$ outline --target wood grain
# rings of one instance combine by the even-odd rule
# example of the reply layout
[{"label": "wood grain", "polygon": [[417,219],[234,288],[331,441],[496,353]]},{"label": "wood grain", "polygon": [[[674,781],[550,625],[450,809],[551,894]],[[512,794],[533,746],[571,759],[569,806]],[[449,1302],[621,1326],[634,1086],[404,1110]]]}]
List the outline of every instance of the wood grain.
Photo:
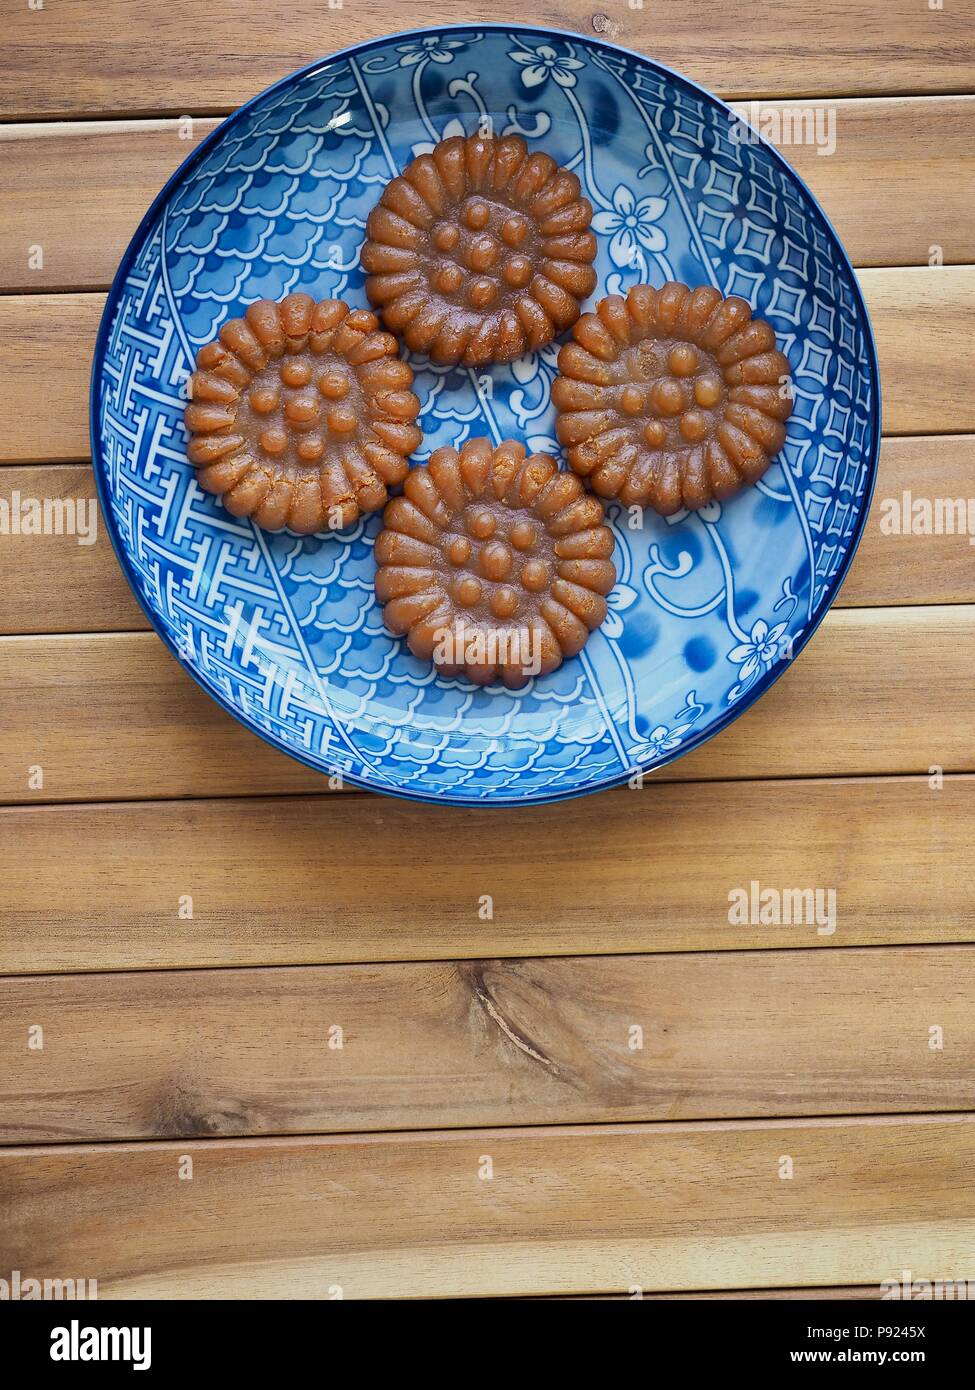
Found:
[{"label": "wood grain", "polygon": [[[468,811],[320,792],[322,780],[235,726],[171,662],[127,590],[101,524],[96,542],[0,535],[0,636],[0,703],[0,801],[0,904],[0,1145],[0,1247],[0,1270],[98,1278],[100,1297],[400,1297],[457,1294],[658,1299],[870,1299],[905,1268],[936,1278],[975,1278],[974,1114],[975,1061],[974,748],[975,551],[963,536],[882,535],[882,503],[894,497],[969,498],[975,460],[975,361],[966,350],[975,293],[975,51],[971,4],[862,0],[842,5],[738,3],[539,0],[531,19],[639,48],[730,97],[763,97],[776,114],[824,100],[836,122],[836,153],[786,143],[782,150],[821,200],[860,270],[881,353],[885,431],[875,505],[841,603],[784,681],[722,737],[636,790],[543,809]],[[85,0],[53,0],[5,13],[0,58],[0,279],[0,497],[92,498],[87,378],[104,292],[137,221],[170,172],[224,112],[307,60],[414,21],[379,0],[240,0],[235,6],[132,0],[119,15]],[[729,893],[750,886],[836,890],[836,927],[729,924]],[[429,0],[422,22],[524,21],[524,6]],[[27,790],[28,767],[41,763],[44,786]],[[44,1051],[26,1048],[34,1024],[44,1027]]]},{"label": "wood grain", "polygon": [[95,340],[104,302],[104,295],[68,294],[60,295],[27,295],[0,297],[0,374],[6,426],[0,446],[0,458],[3,462],[88,460],[91,456],[88,428],[88,391]]},{"label": "wood grain", "polygon": [[[938,268],[864,269],[859,275],[877,337],[881,365],[885,432],[893,434],[975,433],[975,357],[962,351],[968,323],[975,310],[975,266],[946,266]],[[104,296],[80,293],[59,295],[12,295],[0,298],[0,372],[8,414],[0,452],[1,462],[70,461],[90,458],[87,407],[91,356]],[[37,380],[57,380],[59,389],[45,396],[43,410],[37,410]]]},{"label": "wood grain", "polygon": [[[975,474],[975,435],[885,439],[882,445],[874,505],[857,557],[836,601],[837,607],[963,603],[975,603],[975,553],[967,535],[884,534],[881,527],[885,506],[910,492],[912,499],[968,499]],[[135,600],[115,558],[101,516],[97,516],[95,544],[79,544],[76,534],[32,536],[0,534],[0,559],[5,581],[0,588],[0,635],[15,635],[148,629],[149,624]],[[74,506],[97,506],[92,472],[89,465],[9,466],[0,473],[0,506],[28,498],[63,498]]]},{"label": "wood grain", "polygon": [[[933,257],[947,263],[975,262],[971,208],[975,190],[975,96],[952,98],[931,97],[832,101],[824,105],[823,122],[835,121],[835,153],[820,154],[815,144],[778,142],[782,153],[818,196],[855,266],[929,265]],[[762,103],[759,109],[760,122],[769,121],[768,129],[786,131],[799,113],[815,112],[817,104],[797,102]],[[748,103],[741,112],[746,120],[751,117]]]},{"label": "wood grain", "polygon": [[[0,1151],[0,1181],[6,1213],[0,1228],[0,1267],[97,1278],[99,1297],[364,1297],[688,1289],[878,1283],[910,1269],[946,1279],[968,1278],[975,1263],[975,1116],[438,1132],[394,1136],[243,1140]],[[793,1177],[780,1178],[784,1158],[791,1159]]]},{"label": "wood grain", "polygon": [[[963,501],[967,518],[968,498],[975,498],[975,436],[944,436],[883,438],[874,498],[859,550],[836,602],[841,606],[972,602],[975,598],[975,551],[971,534],[916,535],[903,525],[904,496],[934,504],[938,499]],[[901,527],[894,533],[890,521],[895,503],[900,505]]]},{"label": "wood grain", "polygon": [[[190,679],[152,633],[0,638],[0,802],[21,803],[329,791],[329,779],[270,747],[226,713]],[[952,606],[834,611],[777,685],[713,741],[662,769],[656,781],[735,778],[926,773],[935,762],[949,771],[975,771],[975,749],[970,738],[975,705],[971,652],[975,644],[975,606]],[[43,768],[42,785],[32,769]]]},{"label": "wood grain", "polygon": [[[165,6],[140,0],[127,6],[124,27],[108,8],[93,7],[84,0],[60,0],[37,11],[23,4],[7,15],[0,73],[0,115],[7,118],[72,115],[168,113],[230,109],[296,68],[343,47],[413,24],[436,26],[458,22],[524,23],[526,6],[513,0],[471,6],[470,0],[428,0],[419,16],[414,8],[393,15],[386,0],[356,0],[336,8],[302,0],[238,0],[229,23],[226,8],[175,0]],[[761,0],[745,0],[729,9],[699,0],[659,0],[633,8],[612,0],[601,8],[584,0],[539,0],[531,9],[529,22],[607,39],[640,50],[722,94],[808,95],[971,91],[975,86],[970,13],[963,4],[935,10],[910,0],[852,0],[844,6],[816,4],[813,0],[778,0],[773,25]]]},{"label": "wood grain", "polygon": [[[975,182],[975,97],[957,96],[832,101],[828,103],[762,102],[756,113],[747,102],[740,111],[745,120],[757,116],[763,132],[779,133],[781,150],[818,196],[856,266],[927,265],[936,246],[946,263],[975,262],[975,224],[970,214]],[[107,289],[129,240],[147,208],[170,174],[219,120],[203,117],[192,120],[96,121],[0,125],[0,166],[9,196],[0,200],[0,290]],[[815,144],[782,139],[809,110],[819,121],[835,123],[835,151],[824,156]],[[70,217],[63,216],[65,184],[80,188]],[[30,252],[39,245],[44,253],[40,265]]]},{"label": "wood grain", "polygon": [[91,465],[61,465],[11,466],[0,471],[0,514],[22,516],[25,501],[64,505],[64,510],[51,516],[61,516],[61,534],[12,534],[9,525],[0,529],[0,561],[4,578],[0,590],[0,633],[41,633],[148,629],[149,624],[122,574],[99,510]]},{"label": "wood grain", "polygon": [[[529,810],[458,809],[360,795],[8,809],[0,812],[0,879],[6,887],[0,922],[0,974],[115,969],[404,960],[954,942],[975,938],[975,904],[969,891],[975,853],[975,778],[958,775],[934,791],[925,778],[652,785]],[[764,887],[836,889],[836,928],[832,936],[814,926],[729,925],[729,893],[754,881]]]},{"label": "wood grain", "polygon": [[[975,1109],[975,946],[871,950],[738,952],[260,969],[52,976],[0,979],[0,1144],[508,1125]],[[43,1051],[28,1050],[30,1028],[43,1027]],[[932,1048],[931,1027],[942,1029],[943,1048]]]},{"label": "wood grain", "polygon": [[968,399],[975,401],[975,355],[964,350],[964,326],[975,313],[975,266],[960,267],[863,270],[859,275],[876,339],[880,364],[885,434],[970,432]]},{"label": "wood grain", "polygon": [[[119,122],[42,123],[0,126],[0,180],[7,196],[0,200],[0,289],[28,291],[108,288],[125,248],[150,204],[172,172],[219,122],[211,117],[188,120],[158,120]],[[72,188],[70,216],[65,215],[65,187]],[[43,254],[38,264],[37,247]]]}]

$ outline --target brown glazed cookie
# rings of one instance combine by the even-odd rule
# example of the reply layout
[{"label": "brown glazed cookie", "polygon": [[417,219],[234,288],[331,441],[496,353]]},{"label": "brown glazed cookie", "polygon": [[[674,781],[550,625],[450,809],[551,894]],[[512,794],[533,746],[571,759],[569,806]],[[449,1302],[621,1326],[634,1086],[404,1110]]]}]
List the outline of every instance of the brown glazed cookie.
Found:
[{"label": "brown glazed cookie", "polygon": [[776,349],[774,332],[767,321],[752,319],[749,304],[735,296],[724,299],[716,289],[669,282],[658,290],[645,285],[632,286],[625,298],[610,295],[576,323],[572,341],[561,348],[551,397],[559,413],[556,430],[574,471],[589,478],[594,491],[604,497],[617,497],[626,505],[651,506],[664,516],[726,498],[761,477],[785,440],[784,424],[792,410],[791,394],[781,395],[779,386],[790,370],[787,358]]},{"label": "brown glazed cookie", "polygon": [[435,363],[473,366],[512,360],[543,347],[578,320],[579,302],[595,289],[596,238],[590,229],[592,205],[580,195],[580,180],[542,152],[529,153],[524,139],[514,134],[497,139],[474,135],[443,139],[430,154],[422,154],[388,184],[369,218],[360,260],[368,274],[365,289],[371,303],[380,307],[386,326],[403,336],[411,350],[428,354]]},{"label": "brown glazed cookie", "polygon": [[187,451],[202,489],[220,495],[229,512],[273,531],[286,527],[304,534],[342,527],[385,505],[389,487],[400,483],[408,471],[407,458],[423,437],[415,422],[420,403],[411,390],[413,370],[397,356],[398,344],[390,334],[380,331],[376,315],[333,299],[316,303],[309,295],[294,292],[278,304],[266,299],[250,304],[244,317],[225,322],[217,340],[199,349],[184,420],[190,435]]},{"label": "brown glazed cookie", "polygon": [[388,629],[406,638],[415,656],[433,660],[441,675],[466,677],[481,685],[501,679],[510,689],[522,685],[531,675],[548,673],[582,649],[591,631],[603,621],[607,610],[605,597],[616,581],[612,533],[604,523],[603,503],[585,492],[577,477],[544,455],[527,456],[521,443],[507,441],[494,448],[487,439],[471,439],[459,451],[447,446],[434,451],[427,465],[411,470],[402,495],[386,505],[383,530],[375,542],[376,590]]}]

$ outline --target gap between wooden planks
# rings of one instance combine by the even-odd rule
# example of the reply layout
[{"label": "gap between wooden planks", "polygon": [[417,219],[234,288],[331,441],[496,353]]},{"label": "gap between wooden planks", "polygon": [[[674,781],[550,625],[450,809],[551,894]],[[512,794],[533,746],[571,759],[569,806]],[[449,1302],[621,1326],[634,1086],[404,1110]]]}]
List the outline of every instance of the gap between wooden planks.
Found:
[{"label": "gap between wooden planks", "polygon": [[975,1267],[975,1119],[972,1115],[436,1132],[397,1135],[9,1149],[0,1151],[0,1181],[10,1216],[0,1225],[0,1268],[95,1277],[100,1297],[347,1297],[653,1290],[879,1283],[909,1269],[930,1278],[967,1279]]},{"label": "gap between wooden planks", "polygon": [[[732,952],[312,967],[0,978],[0,1144],[44,1143],[405,1129],[975,1109],[975,946]],[[28,1050],[28,1037],[43,1027],[43,1051]]]},{"label": "gap between wooden planks", "polygon": [[971,18],[962,4],[935,9],[914,0],[857,0],[823,5],[820,0],[777,0],[773,27],[764,0],[743,0],[729,8],[700,0],[659,0],[633,7],[611,0],[601,8],[590,0],[536,0],[528,17],[522,0],[498,0],[478,5],[468,0],[428,0],[421,8],[397,6],[393,14],[387,0],[359,0],[334,9],[306,0],[221,0],[202,7],[194,0],[162,0],[127,6],[124,25],[111,7],[92,6],[88,0],[60,0],[37,11],[23,3],[7,16],[0,60],[0,118],[163,112],[178,115],[206,104],[211,111],[231,108],[297,68],[344,47],[399,29],[467,22],[531,23],[615,42],[643,52],[722,95],[758,93],[792,96],[841,91],[847,94],[970,91],[975,87]]},{"label": "gap between wooden planks", "polygon": [[[0,589],[0,635],[146,630],[150,626],[123,576],[98,509],[91,465],[51,465],[6,466],[0,473],[0,499],[16,510],[17,498],[66,503],[65,517],[75,516],[80,503],[83,528],[93,527],[94,542],[89,545],[67,521],[62,535],[0,534],[0,561],[5,579]],[[913,499],[962,499],[963,505],[971,493],[975,466],[975,435],[883,439],[874,503],[855,562],[835,601],[835,607],[975,603],[975,551],[967,534],[883,534],[882,525],[892,501],[902,510],[905,492]]]},{"label": "gap between wooden planks", "polygon": [[[0,810],[0,879],[6,887],[0,925],[0,974],[437,959],[966,942],[975,940],[975,907],[970,890],[975,857],[975,777],[955,775],[934,790],[926,777],[653,785],[532,809],[474,809],[421,805],[375,796],[207,800]],[[836,932],[822,935],[815,926],[729,925],[729,893],[752,884],[776,889],[818,887],[836,892]]]},{"label": "gap between wooden planks", "polygon": [[[885,431],[889,434],[975,433],[975,354],[963,352],[975,306],[975,265],[930,268],[868,269],[858,272],[877,338],[881,368]],[[90,458],[87,412],[91,354],[105,296],[98,294],[0,296],[0,374],[6,411],[6,427],[0,445],[0,460],[7,462],[68,461]],[[38,409],[37,381],[57,382],[57,389],[44,394],[43,409]]]},{"label": "gap between wooden planks", "polygon": [[[824,111],[819,120],[834,122],[835,151],[822,155],[815,144],[781,144],[782,152],[820,200],[856,266],[928,265],[935,246],[946,263],[975,262],[975,226],[970,212],[975,189],[975,96],[831,100],[827,103],[761,102],[759,120],[794,120],[809,109]],[[220,121],[202,119],[0,125],[0,163],[8,196],[0,201],[0,291],[107,289],[129,240],[150,203],[176,167]],[[65,187],[72,188],[70,216],[65,216]],[[30,250],[40,244],[44,252],[40,267]],[[755,114],[747,102],[740,113],[746,119]]]},{"label": "gap between wooden planks", "polygon": [[[153,633],[0,638],[0,802],[16,804],[329,791],[328,779],[265,743],[226,713],[187,676]],[[766,695],[713,741],[662,769],[652,780],[656,782],[769,777],[923,774],[934,764],[950,772],[975,772],[973,652],[975,648],[975,605],[833,611],[795,663]],[[43,769],[43,785],[31,780],[38,765]]]}]

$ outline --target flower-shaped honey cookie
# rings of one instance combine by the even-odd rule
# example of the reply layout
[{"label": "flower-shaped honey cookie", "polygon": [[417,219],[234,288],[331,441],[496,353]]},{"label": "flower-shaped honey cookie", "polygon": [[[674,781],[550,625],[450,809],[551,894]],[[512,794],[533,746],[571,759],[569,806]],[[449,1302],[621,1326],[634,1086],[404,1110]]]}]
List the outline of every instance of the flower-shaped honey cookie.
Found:
[{"label": "flower-shaped honey cookie", "polygon": [[498,680],[515,689],[534,675],[550,672],[579,651],[607,613],[605,597],[615,582],[612,533],[604,522],[603,503],[585,492],[578,478],[544,455],[527,456],[523,445],[508,441],[494,448],[487,439],[467,440],[459,452],[448,446],[434,451],[427,465],[410,471],[402,495],[386,505],[383,530],[375,542],[376,590],[388,629],[406,637],[413,654],[432,661],[443,676],[462,675],[482,686]]},{"label": "flower-shaped honey cookie", "polygon": [[220,496],[229,511],[272,531],[287,527],[300,534],[339,528],[385,505],[389,487],[401,483],[408,470],[407,458],[423,437],[415,422],[420,403],[411,390],[413,370],[399,358],[397,340],[380,329],[375,315],[333,299],[316,302],[307,294],[293,293],[279,304],[265,299],[249,305],[244,317],[225,322],[217,339],[199,350],[184,421],[190,434],[187,452],[201,487]]},{"label": "flower-shaped honey cookie", "polygon": [[512,360],[543,347],[578,320],[579,302],[595,288],[596,239],[590,229],[592,206],[580,193],[580,180],[543,152],[530,152],[521,136],[488,137],[476,135],[444,139],[428,154],[422,154],[388,184],[369,218],[360,261],[367,272],[366,292],[372,304],[380,307],[387,328],[402,334],[410,349],[428,354],[434,362],[472,366]]},{"label": "flower-shaped honey cookie", "polygon": [[551,397],[559,413],[556,429],[574,471],[590,480],[593,490],[603,497],[617,497],[626,505],[651,506],[664,516],[726,498],[760,478],[783,443],[793,398],[785,385],[790,369],[768,322],[752,318],[750,306],[738,296],[723,298],[716,289],[668,282],[659,290],[641,284],[630,289],[626,297],[608,296],[576,323],[572,340],[561,348]]}]

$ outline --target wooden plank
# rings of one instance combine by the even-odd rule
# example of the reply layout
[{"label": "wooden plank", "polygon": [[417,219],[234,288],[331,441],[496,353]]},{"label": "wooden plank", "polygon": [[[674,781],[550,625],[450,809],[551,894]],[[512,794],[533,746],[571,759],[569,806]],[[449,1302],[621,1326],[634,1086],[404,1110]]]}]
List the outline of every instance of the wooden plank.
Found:
[{"label": "wooden plank", "polygon": [[[0,529],[0,562],[4,580],[0,588],[0,634],[148,629],[149,624],[121,572],[99,511],[91,465],[17,466],[0,470],[0,515],[9,519]],[[13,519],[25,516],[25,506],[37,500],[42,506],[51,504],[52,527],[43,535],[12,533]]]},{"label": "wooden plank", "polygon": [[[182,114],[206,102],[209,110],[228,110],[296,68],[330,52],[418,21],[415,12],[392,14],[386,0],[360,0],[348,5],[277,4],[259,0],[201,7],[188,0],[127,7],[124,27],[112,13],[79,0],[61,0],[37,10],[24,4],[8,15],[0,72],[0,115],[7,118],[93,114]],[[608,39],[642,51],[722,94],[803,95],[972,91],[974,84],[970,15],[964,5],[934,10],[910,0],[852,0],[844,7],[823,6],[812,0],[779,0],[772,28],[761,0],[745,0],[728,10],[699,0],[671,0],[632,7],[615,3],[596,13],[589,0],[538,0],[529,13],[532,23]],[[421,24],[435,26],[466,21],[525,22],[526,7],[517,0],[500,0],[474,8],[467,0],[427,0]]]},{"label": "wooden plank", "polygon": [[[756,111],[745,102],[740,113],[770,135],[819,198],[856,265],[927,265],[936,246],[946,263],[975,262],[975,225],[969,213],[975,181],[975,97],[957,96],[832,101],[828,103],[762,102]],[[10,196],[0,201],[0,290],[107,289],[129,240],[156,193],[199,140],[220,122],[212,118],[185,120],[43,123],[0,126],[0,161]],[[80,190],[69,217],[63,216],[66,185]],[[795,143],[808,130],[815,132],[819,120],[820,143]],[[820,151],[832,130],[836,149],[824,156]]]},{"label": "wooden plank", "polygon": [[[859,275],[878,340],[884,397],[884,427],[889,434],[930,434],[975,432],[975,357],[963,351],[969,317],[975,312],[975,266],[948,266],[937,268],[864,269]],[[1,462],[64,461],[90,458],[87,419],[90,355],[105,296],[81,293],[60,295],[12,295],[0,298],[0,373],[7,403],[7,428],[0,446]],[[43,411],[37,409],[37,381],[55,379],[59,387],[45,396]],[[945,380],[952,381],[952,391],[945,392]],[[73,348],[66,358],[65,343]]]},{"label": "wooden plank", "polygon": [[[454,1127],[975,1109],[975,946],[870,949],[693,954],[80,975],[0,979],[0,1143],[9,1144]],[[43,1051],[28,1050],[36,1027],[43,1028]],[[932,1048],[931,1026],[941,1029],[942,1047]]]},{"label": "wooden plank", "polygon": [[971,431],[969,398],[975,399],[975,355],[965,350],[963,325],[975,312],[975,266],[958,267],[861,270],[859,274],[875,335],[881,371],[884,432],[890,434],[948,433]]},{"label": "wooden plank", "polygon": [[[71,637],[44,636],[0,639],[0,767],[0,801],[101,800],[137,797],[250,794],[255,785],[273,792],[328,792],[328,779],[270,746],[242,727],[194,683],[152,632]],[[43,769],[43,785],[31,792],[29,767]],[[114,708],[100,703],[107,697]]]},{"label": "wooden plank", "polygon": [[[274,749],[238,723],[191,681],[152,633],[118,634],[0,638],[0,802],[21,803],[329,791],[327,778]],[[660,771],[659,780],[925,773],[934,762],[951,771],[975,771],[971,731],[975,710],[971,655],[975,641],[975,606],[834,610],[807,648],[774,688],[716,739]]]},{"label": "wooden plank", "polygon": [[0,296],[0,380],[3,384],[5,428],[0,447],[0,460],[5,462],[86,460],[91,457],[88,429],[88,394],[93,350],[105,296],[90,294]]},{"label": "wooden plank", "polygon": [[[758,128],[769,135],[820,200],[855,266],[929,265],[933,258],[947,263],[975,262],[971,209],[975,184],[975,97],[951,98],[930,97],[856,100],[845,99],[815,104],[797,102],[761,103],[756,114],[746,102],[741,113],[747,121],[758,114]],[[835,130],[835,152],[822,154],[828,143],[787,143],[782,136],[804,129],[798,121],[819,121],[821,136]]]},{"label": "wooden plank", "polygon": [[[149,629],[148,622],[134,598],[117,563],[101,517],[87,509],[97,507],[93,477],[88,465],[9,466],[0,473],[0,504],[15,508],[16,499],[65,499],[84,520],[95,514],[95,544],[81,544],[67,527],[61,535],[29,536],[0,533],[0,557],[5,581],[0,589],[0,635]],[[885,439],[882,446],[875,502],[854,566],[836,601],[838,607],[964,603],[975,603],[975,554],[966,534],[913,534],[908,527],[887,535],[881,526],[895,503],[903,514],[905,492],[914,500],[958,499],[963,504],[972,491],[975,474],[975,435]]]},{"label": "wooden plank", "polygon": [[[0,289],[25,291],[108,288],[128,241],[157,193],[178,165],[219,121],[212,118],[117,122],[42,123],[0,126],[0,160],[7,197],[0,201]],[[65,216],[66,190],[70,190],[70,216]]]},{"label": "wooden plank", "polygon": [[428,1132],[403,1135],[6,1149],[0,1153],[0,1173],[8,1216],[0,1229],[0,1268],[96,1278],[100,1297],[185,1298],[411,1296],[690,1289],[879,1283],[912,1268],[943,1279],[967,1279],[975,1258],[975,1116],[936,1117]]},{"label": "wooden plank", "polygon": [[[934,943],[975,940],[975,907],[969,890],[975,854],[975,778],[958,775],[934,790],[925,778],[652,785],[529,810],[458,809],[360,795],[6,809],[0,812],[0,874],[6,901],[0,921],[0,973],[304,963]],[[753,882],[779,891],[799,887],[835,891],[835,934],[811,925],[729,924],[731,907]]]},{"label": "wooden plank", "polygon": [[933,516],[936,502],[951,501],[961,506],[967,521],[970,508],[968,499],[975,497],[975,435],[883,438],[874,500],[860,547],[837,601],[840,606],[973,602],[975,598],[975,549],[972,534],[926,534],[923,511],[913,523],[916,533],[904,521],[906,496],[907,516],[911,518],[914,501],[929,505]]}]

